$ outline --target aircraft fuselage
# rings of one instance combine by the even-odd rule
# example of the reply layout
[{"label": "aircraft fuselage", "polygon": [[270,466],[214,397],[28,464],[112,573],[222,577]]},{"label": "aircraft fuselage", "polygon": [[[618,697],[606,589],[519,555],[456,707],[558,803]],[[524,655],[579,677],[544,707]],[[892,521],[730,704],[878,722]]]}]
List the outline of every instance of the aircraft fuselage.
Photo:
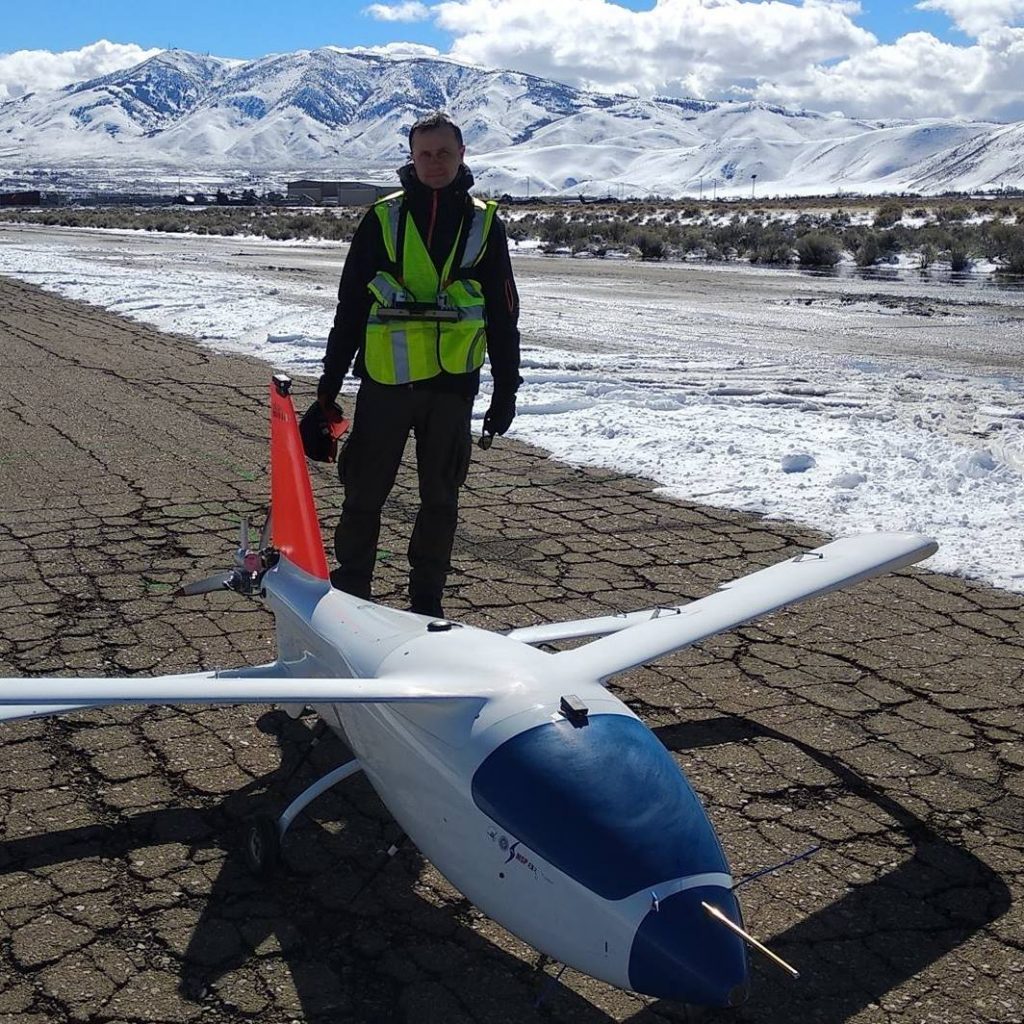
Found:
[{"label": "aircraft fuselage", "polygon": [[[677,764],[649,729],[625,704],[593,679],[554,677],[551,655],[489,631],[452,623],[437,623],[324,588],[322,583],[286,565],[265,574],[266,599],[277,617],[279,658],[293,676],[386,677],[422,672],[425,678],[464,679],[477,697],[406,702],[325,704],[315,709],[349,745],[384,804],[420,851],[465,895],[492,918],[548,956],[618,986],[691,1003],[720,1006],[736,1004],[745,994],[748,967],[742,941],[700,907],[706,901],[741,923],[728,865],[710,820]],[[561,701],[574,696],[586,712],[568,714]]]}]

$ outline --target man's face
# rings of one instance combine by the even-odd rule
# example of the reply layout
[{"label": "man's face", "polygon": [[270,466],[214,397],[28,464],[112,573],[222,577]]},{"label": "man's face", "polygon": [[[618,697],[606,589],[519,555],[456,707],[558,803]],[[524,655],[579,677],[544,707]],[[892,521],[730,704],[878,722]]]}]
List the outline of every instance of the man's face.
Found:
[{"label": "man's face", "polygon": [[418,178],[425,185],[435,190],[445,188],[454,180],[463,159],[465,148],[458,143],[454,130],[447,125],[431,129],[419,129],[414,133],[411,145],[411,154]]}]

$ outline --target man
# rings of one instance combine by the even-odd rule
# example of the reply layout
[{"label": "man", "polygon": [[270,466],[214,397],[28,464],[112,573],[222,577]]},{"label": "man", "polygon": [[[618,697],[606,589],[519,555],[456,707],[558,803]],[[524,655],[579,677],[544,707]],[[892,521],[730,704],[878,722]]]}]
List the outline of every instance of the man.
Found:
[{"label": "man", "polygon": [[409,133],[411,162],[398,171],[403,191],[376,202],[356,229],[341,277],[337,312],[328,340],[317,398],[324,412],[332,407],[350,365],[360,382],[352,432],[337,466],[346,494],[334,542],[339,567],[331,573],[332,584],[348,593],[369,598],[378,542],[382,507],[393,485],[410,430],[415,437],[420,506],[408,549],[411,611],[442,618],[442,599],[457,522],[459,490],[466,477],[471,452],[470,417],[486,350],[493,379],[493,397],[483,423],[484,436],[506,433],[514,417],[519,375],[518,297],[508,253],[506,235],[493,202],[483,203],[468,194],[474,178],[463,162],[465,149],[460,128],[438,112],[415,123]]}]

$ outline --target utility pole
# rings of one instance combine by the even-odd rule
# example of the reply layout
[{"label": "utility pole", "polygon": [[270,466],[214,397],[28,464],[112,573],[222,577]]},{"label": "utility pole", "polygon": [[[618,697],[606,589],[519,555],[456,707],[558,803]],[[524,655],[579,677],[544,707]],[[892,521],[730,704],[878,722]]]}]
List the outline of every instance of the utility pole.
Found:
[{"label": "utility pole", "polygon": [[701,201],[703,197],[703,177],[701,174],[699,177],[699,197]]},{"label": "utility pole", "polygon": [[751,179],[751,199],[753,200],[755,196],[755,189],[757,174],[752,174]]}]

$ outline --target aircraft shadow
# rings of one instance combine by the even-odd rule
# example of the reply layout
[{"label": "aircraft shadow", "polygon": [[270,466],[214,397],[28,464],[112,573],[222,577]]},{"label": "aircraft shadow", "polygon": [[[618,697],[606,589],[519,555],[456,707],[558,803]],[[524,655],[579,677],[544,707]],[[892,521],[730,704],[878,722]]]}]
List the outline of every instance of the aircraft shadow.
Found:
[{"label": "aircraft shadow", "polygon": [[[722,717],[711,720],[656,728],[654,732],[670,750],[683,750],[766,737],[791,745],[831,773],[844,790],[866,800],[893,820],[913,846],[913,853],[890,870],[866,882],[767,941],[770,947],[801,970],[801,978],[794,982],[756,955],[751,1001],[731,1020],[748,1019],[762,1022],[799,1020],[824,1024],[841,1024],[948,954],[1010,909],[1011,894],[1001,877],[979,859],[934,831],[930,826],[836,758],[780,732],[741,717]],[[777,879],[762,880],[782,892],[787,885],[784,871]]]},{"label": "aircraft shadow", "polygon": [[[293,825],[284,843],[285,868],[267,882],[254,880],[242,855],[240,834],[209,894],[186,954],[181,989],[190,998],[200,1000],[233,972],[245,968],[269,948],[285,961],[304,1020],[368,1022],[438,1021],[447,1024],[552,1020],[547,1010],[557,1002],[559,1020],[604,1024],[613,1018],[567,988],[547,985],[548,976],[532,965],[537,953],[515,940],[525,959],[516,958],[473,929],[474,911],[469,901],[435,874],[423,884],[424,859],[412,845],[402,842],[401,832],[364,776],[358,774],[320,797]],[[226,799],[223,810],[240,823],[255,813],[278,814],[307,784],[353,756],[333,733],[326,733],[302,771],[294,774],[295,761],[310,736],[305,726],[268,714],[281,728],[282,765],[276,772]],[[238,922],[243,942],[227,950],[221,936],[232,933],[231,922]]]},{"label": "aircraft shadow", "polygon": [[[277,814],[309,781],[350,757],[343,744],[329,733],[307,759],[310,729],[270,712],[260,726],[275,733],[281,748],[281,766],[208,809],[172,808],[136,814],[114,826],[90,825],[0,843],[0,875],[91,857],[120,858],[139,848],[168,842],[228,852],[183,950],[180,991],[199,1005],[237,1007],[242,1016],[283,1011],[306,1021],[443,1022],[558,1021],[604,1024],[614,1017],[530,965],[537,956],[520,943],[514,956],[494,943],[467,901],[436,877],[423,884],[424,859],[409,844],[391,858],[384,853],[399,837],[398,829],[364,777],[357,775],[322,797],[294,825],[285,842],[287,869],[265,882],[252,877],[241,853],[245,822],[256,813]],[[861,885],[770,940],[770,946],[802,970],[796,983],[756,960],[752,999],[746,1008],[728,1013],[728,1020],[844,1022],[968,940],[1010,908],[1010,894],[1001,877],[971,854],[956,846],[836,758],[746,718],[722,718],[654,730],[669,749],[684,750],[763,737],[789,743],[830,772],[843,787],[889,815],[913,845],[913,855],[883,875]],[[629,1017],[630,1024],[690,1020],[686,1007],[655,1002]],[[262,992],[291,988],[294,1004],[259,1005]],[[766,883],[785,886],[784,876]]]},{"label": "aircraft shadow", "polygon": [[0,882],[4,875],[87,858],[123,859],[136,849],[174,842],[190,848],[183,869],[205,849],[227,853],[209,891],[197,896],[203,908],[182,949],[179,992],[199,1005],[239,1011],[240,1020],[254,1015],[310,1022],[443,1022],[447,1024],[553,1020],[605,1024],[614,1018],[564,986],[550,984],[549,975],[531,965],[538,955],[516,939],[516,957],[473,929],[482,920],[466,899],[436,876],[426,887],[422,881],[424,859],[409,843],[391,857],[386,852],[401,833],[363,775],[356,775],[323,796],[294,823],[285,841],[285,868],[266,881],[253,877],[242,853],[247,820],[259,813],[277,815],[310,781],[351,757],[341,741],[328,732],[308,758],[311,730],[273,711],[260,719],[260,728],[275,735],[281,747],[281,765],[208,809],[172,808],[137,813],[115,825],[88,825],[0,843]]}]

